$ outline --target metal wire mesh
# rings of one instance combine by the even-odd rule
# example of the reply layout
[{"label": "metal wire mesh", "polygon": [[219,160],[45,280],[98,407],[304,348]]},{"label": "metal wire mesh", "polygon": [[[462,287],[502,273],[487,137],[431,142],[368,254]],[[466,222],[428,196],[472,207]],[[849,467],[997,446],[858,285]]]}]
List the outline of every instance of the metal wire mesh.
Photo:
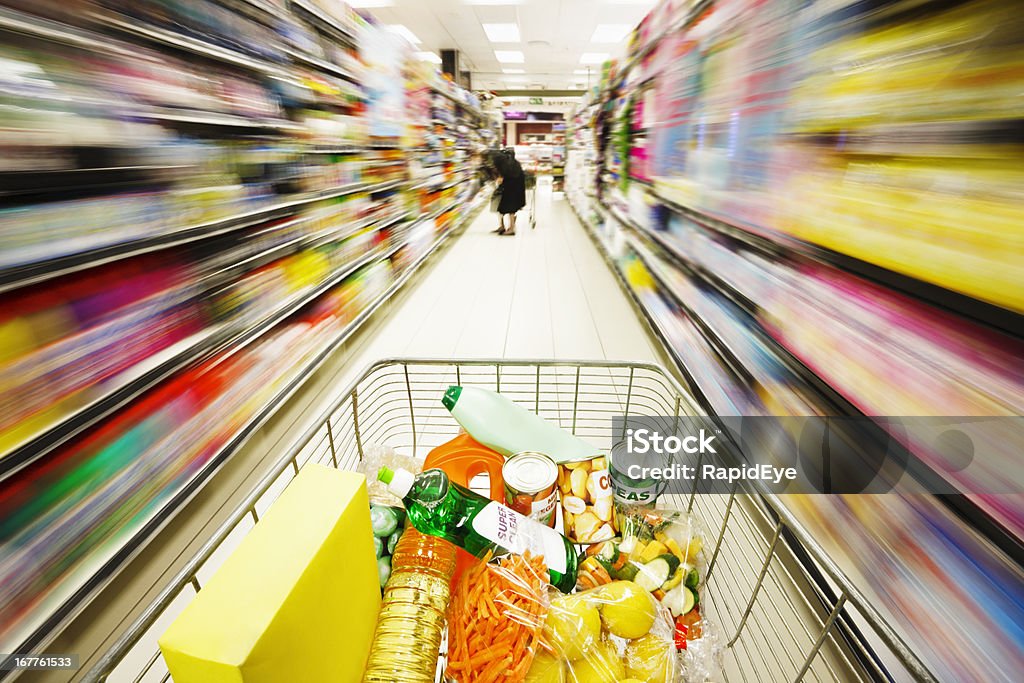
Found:
[{"label": "metal wire mesh", "polygon": [[[87,676],[85,681],[166,681],[167,671],[156,648],[157,624],[166,624],[226,557],[223,547],[234,547],[228,539],[246,532],[304,465],[312,462],[353,470],[368,447],[385,444],[400,453],[420,457],[458,433],[458,425],[438,400],[449,385],[476,386],[495,390],[567,430],[599,445],[613,442],[613,416],[674,416],[700,413],[693,399],[660,368],[654,365],[602,362],[389,360],[374,364],[312,429],[301,437],[229,520]],[[707,529],[705,614],[717,624],[723,649],[721,681],[812,681],[934,680],[893,631],[807,537],[779,499],[736,488],[733,493],[672,496],[668,502],[681,509],[692,509]],[[888,650],[880,659],[875,648]]]}]

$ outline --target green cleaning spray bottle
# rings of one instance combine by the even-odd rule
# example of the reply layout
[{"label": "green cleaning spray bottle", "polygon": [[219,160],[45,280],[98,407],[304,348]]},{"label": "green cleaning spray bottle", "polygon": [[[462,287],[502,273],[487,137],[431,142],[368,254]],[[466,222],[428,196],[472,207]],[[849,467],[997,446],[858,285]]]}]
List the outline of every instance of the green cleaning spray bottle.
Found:
[{"label": "green cleaning spray bottle", "polygon": [[378,472],[378,479],[387,484],[390,491],[404,501],[410,521],[419,532],[443,538],[479,557],[496,546],[506,552],[521,554],[528,552],[543,557],[548,568],[552,585],[568,594],[576,584],[579,556],[573,544],[562,534],[501,504],[450,481],[441,469],[429,469],[417,475],[402,469],[392,470],[385,467]]}]

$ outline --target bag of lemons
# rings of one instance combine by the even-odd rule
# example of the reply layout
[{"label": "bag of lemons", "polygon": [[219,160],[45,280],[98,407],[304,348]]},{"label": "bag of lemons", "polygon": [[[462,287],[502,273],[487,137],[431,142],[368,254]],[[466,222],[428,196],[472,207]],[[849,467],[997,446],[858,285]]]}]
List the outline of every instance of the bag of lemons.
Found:
[{"label": "bag of lemons", "polygon": [[536,655],[525,679],[527,683],[673,683],[677,680],[678,668],[671,613],[646,590],[632,581],[615,581],[594,589],[568,595],[557,595],[550,602],[540,641],[543,650]]}]

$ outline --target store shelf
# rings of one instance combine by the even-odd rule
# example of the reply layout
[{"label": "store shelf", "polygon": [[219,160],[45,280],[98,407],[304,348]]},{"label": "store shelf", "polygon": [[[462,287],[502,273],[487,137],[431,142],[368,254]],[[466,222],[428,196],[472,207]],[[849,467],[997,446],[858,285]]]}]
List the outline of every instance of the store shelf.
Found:
[{"label": "store shelf", "polygon": [[[726,340],[719,335],[689,304],[684,296],[678,293],[669,279],[665,277],[659,264],[652,262],[651,256],[645,253],[646,249],[630,246],[652,275],[660,282],[662,291],[668,293],[673,301],[696,326],[708,343],[713,347],[739,380],[747,385],[754,384],[756,381],[739,356]],[[647,232],[614,208],[606,206],[602,207],[618,222],[636,234],[647,238]]]},{"label": "store shelf", "polygon": [[[156,534],[168,524],[195,495],[218,468],[240,450],[255,433],[285,406],[317,370],[402,288],[432,255],[449,239],[470,223],[482,206],[478,201],[460,222],[438,237],[425,253],[404,269],[401,275],[380,295],[363,309],[350,323],[300,367],[294,369],[292,378],[261,408],[240,426],[209,460],[158,509],[153,512],[143,526],[116,551],[99,560],[88,582],[65,595],[55,610],[20,645],[26,651],[40,651],[48,645],[61,627],[83,611],[99,593],[115,579],[128,562],[146,547]],[[132,627],[125,633],[96,666],[86,674],[84,680],[96,683],[103,680],[116,663],[144,633],[145,629]],[[359,261],[358,265],[346,270],[349,274],[370,263],[390,257],[405,245],[399,245],[380,255],[372,255]],[[165,604],[162,596],[154,604]],[[140,618],[145,619],[150,610]]]},{"label": "store shelf", "polygon": [[412,151],[397,144],[368,144],[366,145],[358,145],[334,147],[313,148],[304,151],[304,153],[309,154],[339,155],[356,154],[368,152],[394,150],[407,152]]},{"label": "store shelf", "polygon": [[739,241],[759,252],[772,256],[797,256],[838,268],[967,318],[972,319],[1019,337],[1024,335],[1024,315],[914,277],[904,274],[774,231],[763,235],[670,200],[650,189],[651,196],[666,207],[719,233]]},{"label": "store shelf", "polygon": [[[28,215],[24,248],[8,252],[12,266],[0,267],[0,291],[15,299],[32,292],[43,311],[84,311],[105,321],[122,314],[133,277],[157,288],[159,276],[141,272],[150,261],[135,258],[160,251],[169,277],[187,273],[181,319],[207,328],[157,353],[139,343],[128,352],[109,344],[118,372],[95,382],[88,355],[71,360],[91,369],[74,401],[50,404],[63,396],[31,395],[41,408],[8,433],[10,449],[0,455],[0,482],[21,492],[49,485],[39,473],[79,467],[93,446],[130,425],[149,424],[171,403],[154,404],[200,374],[211,385],[195,389],[194,413],[160,423],[160,444],[134,443],[108,464],[95,490],[80,491],[94,516],[69,523],[92,526],[97,535],[62,535],[64,518],[46,528],[63,539],[45,552],[48,562],[65,563],[57,580],[41,583],[32,567],[47,566],[22,544],[30,565],[11,564],[2,578],[19,610],[4,627],[5,641],[24,639],[24,651],[38,651],[62,630],[167,523],[259,426],[282,408],[325,360],[404,286],[445,241],[466,226],[481,203],[454,199],[471,195],[463,184],[418,216],[407,215],[407,199],[439,195],[397,196],[420,155],[400,142],[423,132],[400,117],[401,131],[365,144],[312,136],[316,132],[300,123],[303,109],[316,108],[322,118],[349,126],[351,116],[380,120],[376,100],[359,91],[356,62],[338,54],[298,48],[269,34],[298,19],[325,42],[347,51],[363,31],[384,33],[382,28],[337,20],[308,0],[273,3],[266,0],[210,0],[265,26],[242,22],[269,37],[260,43],[236,34],[229,20],[223,34],[207,36],[186,18],[144,21],[130,8],[120,15],[90,7],[81,18],[83,29],[0,7],[0,34],[49,42],[25,60],[49,72],[44,51],[57,52],[56,76],[67,76],[69,93],[25,91],[31,108],[68,115],[81,123],[67,135],[46,135],[57,116],[36,115],[24,143],[36,143],[65,169],[39,170],[29,148],[15,158],[30,172],[10,174],[0,199],[27,212],[56,199],[103,197],[94,218],[68,232],[77,238],[61,242]],[[192,191],[206,203],[229,193],[209,191],[197,168],[170,156],[149,157],[137,151],[156,144],[184,159],[206,158],[226,184],[244,184],[246,198],[146,222],[102,231],[106,208],[117,211],[116,194],[142,185],[149,193],[176,189],[189,202]],[[370,181],[280,198],[266,189],[303,178],[302,164],[318,179],[331,160],[318,155],[350,155]],[[164,107],[136,103],[169,101],[147,97],[161,83],[143,70],[135,91],[122,98],[108,88],[133,75],[140,59],[167,58],[191,91]],[[146,456],[172,486],[132,492],[133,517],[120,517],[121,491],[106,497]],[[435,101],[455,118],[439,115],[444,137],[459,138],[487,117],[454,95],[441,93],[456,105]],[[306,101],[285,95],[272,81],[299,87],[305,75],[335,83],[344,96]],[[96,57],[112,74],[91,94],[75,60]],[[125,279],[92,293],[92,268],[125,261],[112,270]],[[268,383],[257,385],[254,373],[221,397],[215,381],[248,371],[265,373]],[[59,504],[44,501],[32,508],[28,525],[47,526]],[[94,323],[81,316],[58,339],[70,346]],[[295,357],[268,355],[273,347],[293,335],[300,340]],[[180,457],[194,458],[190,469],[179,471],[164,445],[182,443]],[[399,57],[376,60],[364,46],[362,59],[400,75]],[[417,188],[445,189],[458,185],[447,176],[428,179]],[[429,84],[418,78],[400,86],[428,98]],[[33,526],[28,536],[10,538],[48,546]],[[335,207],[330,200],[353,194],[372,195]],[[140,214],[149,215],[147,197],[133,198]],[[239,106],[226,99],[237,92],[253,97]],[[258,400],[241,394],[250,382],[259,387]],[[203,401],[218,398],[230,409],[210,408]],[[276,298],[267,291],[265,277],[275,277]],[[317,317],[330,303],[340,317]],[[203,303],[229,300],[232,312]],[[352,303],[334,299],[334,292],[356,295]],[[80,280],[88,282],[89,292],[71,291]],[[197,84],[208,76],[213,97]],[[204,107],[206,111],[175,107],[178,102]],[[178,226],[199,216],[219,218]],[[50,211],[64,221],[63,206]]]},{"label": "store shelf", "polygon": [[225,64],[245,69],[255,73],[278,79],[290,79],[291,75],[285,67],[268,61],[186,36],[172,31],[135,22],[127,18],[120,18],[107,13],[92,12],[88,14],[89,19],[98,26],[119,32],[124,35],[145,40],[155,45],[173,49],[202,57]]},{"label": "store shelf", "polygon": [[671,340],[671,336],[663,323],[654,316],[624,276],[591,224],[581,216],[576,206],[570,201],[570,207],[604,261],[615,277],[621,288],[627,295],[635,310],[642,319],[646,321],[661,343],[663,349],[671,358],[690,392],[706,415],[715,415],[715,409],[701,390],[686,360],[679,354]]},{"label": "store shelf", "polygon": [[[375,217],[340,229],[335,227],[309,235],[302,235],[229,265],[204,274],[201,283],[203,289],[210,289],[229,282],[242,273],[251,271],[284,257],[302,250],[314,249],[326,243],[348,239],[368,229],[383,230],[406,220],[406,215],[397,215],[382,221]],[[318,217],[302,216],[275,226],[273,230],[281,230],[313,220],[318,220]]]},{"label": "store shelf", "polygon": [[355,45],[356,38],[351,29],[332,17],[323,10],[306,0],[289,0],[289,6],[301,15],[312,19],[312,24],[330,37],[341,38],[346,44]]},{"label": "store shelf", "polygon": [[683,31],[691,25],[698,19],[714,4],[715,0],[697,0],[693,7],[678,21],[674,24],[669,24],[651,38],[647,42],[637,53],[629,58],[622,66],[619,73],[619,78],[615,87],[619,87],[628,73],[653,52],[655,48],[669,36],[677,32]]},{"label": "store shelf", "polygon": [[296,63],[316,69],[326,74],[334,75],[356,84],[360,83],[361,79],[350,71],[340,66],[317,57],[300,52],[287,47],[283,50]]},{"label": "store shelf", "polygon": [[263,207],[231,217],[202,223],[169,233],[60,256],[0,270],[0,293],[109,263],[119,260],[224,234],[288,215],[296,209],[323,200],[360,192],[376,193],[394,189],[402,185],[404,181],[389,181],[375,184],[358,183]]},{"label": "store shelf", "polygon": [[121,57],[131,57],[134,53],[130,45],[115,41],[92,31],[87,31],[7,8],[0,7],[0,30],[22,35],[59,44],[85,49],[91,52]]},{"label": "store shelf", "polygon": [[[838,392],[771,336],[760,324],[761,311],[758,306],[722,278],[690,260],[679,247],[657,231],[644,228],[617,213],[617,219],[637,233],[660,247],[683,272],[722,296],[749,316],[751,324],[748,329],[762,345],[768,348],[787,370],[818,398],[818,402],[828,415],[839,416],[866,417],[858,408]],[[672,283],[659,275],[660,266],[648,263],[649,270],[660,279],[664,288],[704,333],[710,344],[725,351],[723,359],[731,364],[736,363],[744,365],[742,360],[704,319],[689,306],[684,297],[673,290]],[[739,376],[752,382],[753,376],[744,368]]]},{"label": "store shelf", "polygon": [[[749,315],[751,324],[747,329],[801,384],[813,396],[825,415],[871,419],[849,399],[823,379],[761,326],[759,308],[719,276],[694,263],[680,249],[664,236],[640,226],[615,209],[604,207],[617,221],[635,233],[658,245],[682,271],[731,301]],[[966,495],[952,493],[936,496],[941,504],[976,529],[1011,559],[1024,566],[1024,542],[992,518]],[[741,382],[749,385],[757,381],[729,345],[676,290],[662,272],[663,266],[652,262],[650,256],[633,250],[673,301],[693,322],[707,342],[715,349]],[[899,457],[906,461],[906,473],[922,484],[925,491],[953,490],[953,485],[940,473],[927,464],[911,451],[899,446]],[[879,425],[877,432],[857,432],[857,443],[891,444]]]},{"label": "store shelf", "polygon": [[152,107],[150,108],[134,108],[124,113],[130,117],[162,123],[197,125],[233,129],[267,130],[288,133],[300,133],[306,131],[305,127],[283,119],[265,119],[224,113]]},{"label": "store shelf", "polygon": [[456,97],[450,93],[436,86],[431,86],[432,92],[436,93],[446,98],[473,115],[482,121],[486,121],[487,118],[483,111],[472,106]]},{"label": "store shelf", "polygon": [[25,441],[17,447],[0,456],[0,482],[67,442],[81,432],[136,399],[163,380],[216,354],[229,351],[231,355],[245,348],[280,323],[337,285],[354,272],[368,264],[389,257],[402,246],[398,245],[383,254],[370,254],[352,263],[309,292],[300,293],[281,305],[255,325],[237,333],[225,334],[225,326],[218,324],[208,333],[200,333],[189,338],[188,343],[176,345],[164,352],[156,354],[131,369],[121,383],[103,396]]},{"label": "store shelf", "polygon": [[151,182],[153,178],[159,178],[196,167],[192,165],[149,165],[102,167],[87,167],[16,171],[0,171],[0,198],[23,197],[29,195],[46,195],[52,197],[55,191],[67,193],[78,193],[107,188],[116,188]]},{"label": "store shelf", "polygon": [[240,13],[257,20],[271,28],[276,29],[284,17],[282,10],[270,3],[262,0],[215,0],[221,5],[227,8]]}]

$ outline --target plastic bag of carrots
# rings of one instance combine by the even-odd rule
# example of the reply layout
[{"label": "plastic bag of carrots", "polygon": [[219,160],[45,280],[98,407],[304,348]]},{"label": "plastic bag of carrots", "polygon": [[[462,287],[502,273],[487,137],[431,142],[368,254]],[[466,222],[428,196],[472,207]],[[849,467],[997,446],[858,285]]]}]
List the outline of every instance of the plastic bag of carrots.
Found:
[{"label": "plastic bag of carrots", "polygon": [[447,680],[459,683],[524,683],[536,654],[545,647],[541,641],[552,590],[543,558],[530,555],[509,555],[492,561],[490,553],[461,576],[455,587],[448,607],[448,661],[445,674]]}]

